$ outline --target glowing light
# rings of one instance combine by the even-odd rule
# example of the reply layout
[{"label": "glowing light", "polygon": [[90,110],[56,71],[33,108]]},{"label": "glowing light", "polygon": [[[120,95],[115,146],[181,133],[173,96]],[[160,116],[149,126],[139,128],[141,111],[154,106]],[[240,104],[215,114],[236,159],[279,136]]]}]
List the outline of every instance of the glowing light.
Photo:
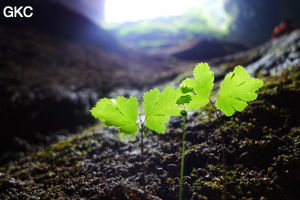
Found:
[{"label": "glowing light", "polygon": [[214,10],[214,12],[220,12],[215,8],[220,9],[219,8],[223,9],[223,0],[162,0],[106,0],[105,6],[106,20],[107,23],[117,22],[136,21],[154,18],[165,16],[176,16],[180,15],[184,13],[188,10],[195,7],[206,7],[211,10]]}]

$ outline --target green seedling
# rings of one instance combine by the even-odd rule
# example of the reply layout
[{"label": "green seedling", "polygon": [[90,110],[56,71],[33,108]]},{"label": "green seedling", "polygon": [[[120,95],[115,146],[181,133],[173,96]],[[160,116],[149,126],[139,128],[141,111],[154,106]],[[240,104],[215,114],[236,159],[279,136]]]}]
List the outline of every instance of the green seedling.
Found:
[{"label": "green seedling", "polygon": [[218,109],[223,112],[226,116],[231,116],[237,111],[243,111],[247,106],[247,102],[257,98],[256,92],[263,84],[262,80],[251,77],[243,67],[237,66],[232,73],[227,74],[220,87],[220,91],[217,99],[215,105],[210,98],[214,83],[214,74],[207,63],[200,63],[196,65],[193,73],[194,79],[190,78],[183,80],[178,89],[168,86],[161,92],[156,88],[144,93],[142,106],[145,113],[138,113],[138,100],[134,97],[126,98],[118,96],[116,99],[110,99],[104,98],[99,100],[94,108],[90,109],[93,116],[103,122],[105,126],[114,126],[118,128],[120,140],[135,140],[138,132],[141,136],[142,170],[144,167],[144,147],[143,140],[146,129],[150,129],[158,133],[165,133],[167,124],[171,116],[183,116],[182,131],[181,164],[180,169],[179,200],[183,199],[184,160],[186,141],[185,143],[186,129],[187,111],[201,108],[211,102],[216,110]]},{"label": "green seedling", "polygon": [[[198,109],[206,105],[210,102],[215,110],[217,115],[217,109],[223,112],[226,116],[231,116],[237,111],[242,111],[248,106],[247,102],[255,100],[257,97],[256,91],[263,86],[263,81],[255,78],[251,78],[247,71],[241,66],[235,67],[234,71],[227,74],[220,86],[220,89],[218,97],[215,103],[210,99],[210,95],[213,88],[214,74],[207,63],[199,63],[195,68],[193,73],[194,79],[188,78],[182,81],[180,85],[184,94],[188,93],[191,97],[191,101],[185,102],[184,105],[185,109],[189,110],[193,110]],[[179,191],[179,200],[183,200],[183,186],[184,166],[185,144],[185,131],[186,115],[183,115],[184,118],[182,127],[183,129],[181,160],[180,176]],[[225,146],[224,139],[223,140],[223,146]],[[223,152],[223,161],[225,157]]]},{"label": "green seedling", "polygon": [[[182,96],[177,102],[183,105],[185,109],[181,114],[183,116],[182,131],[182,137],[181,160],[180,170],[179,189],[179,200],[183,200],[183,186],[184,168],[185,146],[186,141],[185,140],[186,134],[185,125],[186,127],[187,110],[191,110],[198,109],[204,106],[209,103],[209,98],[211,91],[213,87],[214,77],[214,73],[210,69],[209,65],[206,63],[198,63],[194,69],[193,73],[194,79],[187,78],[181,82],[180,87],[182,92]],[[186,101],[180,101],[182,97],[186,97]],[[190,99],[187,98],[187,95],[190,96]]]},{"label": "green seedling", "polygon": [[91,114],[96,118],[103,122],[105,126],[114,126],[118,128],[119,134],[118,134],[121,141],[134,141],[138,132],[140,133],[141,137],[141,145],[142,167],[142,171],[144,168],[144,146],[143,141],[146,129],[150,129],[155,131],[159,133],[165,133],[166,129],[166,124],[169,120],[170,116],[179,116],[182,109],[176,102],[180,93],[179,90],[175,90],[175,87],[167,87],[161,92],[157,89],[153,89],[148,92],[144,93],[142,106],[144,110],[144,113],[138,113],[138,100],[134,97],[127,98],[118,96],[116,99],[109,99],[105,98],[101,99],[97,102],[96,106],[91,109]]}]

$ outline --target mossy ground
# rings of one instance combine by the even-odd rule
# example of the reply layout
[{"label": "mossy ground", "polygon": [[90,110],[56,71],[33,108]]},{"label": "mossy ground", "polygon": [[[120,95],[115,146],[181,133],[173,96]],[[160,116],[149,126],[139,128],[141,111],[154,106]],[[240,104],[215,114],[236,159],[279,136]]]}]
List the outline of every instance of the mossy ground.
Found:
[{"label": "mossy ground", "polygon": [[[300,142],[299,111],[300,91],[299,87],[300,77],[300,70],[298,66],[292,69],[284,71],[278,76],[262,77],[265,82],[258,99],[250,104],[244,112],[235,114],[231,119],[223,116],[219,119],[207,108],[202,113],[194,113],[188,117],[187,130],[187,148],[185,164],[185,199],[222,199],[222,195],[228,199],[293,200],[300,199],[300,161],[299,156]],[[163,135],[153,135],[146,139],[144,181],[141,172],[141,159],[138,142],[126,144],[120,142],[116,136],[116,130],[111,128],[105,129],[99,126],[93,127],[83,133],[48,147],[44,150],[37,152],[18,160],[6,164],[0,167],[0,199],[135,199],[176,199],[178,194],[178,176],[180,160],[181,118],[172,118],[167,133]],[[225,142],[225,148],[223,148],[222,135]],[[223,163],[223,154],[225,158]]]}]

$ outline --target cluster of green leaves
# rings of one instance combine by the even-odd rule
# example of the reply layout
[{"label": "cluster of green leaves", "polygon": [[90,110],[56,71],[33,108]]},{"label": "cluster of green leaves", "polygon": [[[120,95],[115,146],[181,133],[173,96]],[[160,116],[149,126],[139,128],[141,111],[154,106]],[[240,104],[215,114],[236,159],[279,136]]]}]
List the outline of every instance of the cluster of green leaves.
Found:
[{"label": "cluster of green leaves", "polygon": [[[119,128],[119,135],[121,140],[128,139],[126,138],[134,139],[139,127],[138,119],[140,119],[138,113],[138,100],[134,97],[126,98],[122,97],[118,97],[115,99],[110,99],[104,98],[99,100],[94,108],[90,109],[93,116],[103,122],[107,126],[114,126]],[[145,114],[145,120],[142,122],[146,127],[159,133],[164,133],[166,129],[166,124],[169,120],[169,116],[179,116],[182,109],[176,102],[178,99],[180,94],[180,90],[169,86],[170,87],[166,87],[161,93],[158,89],[153,89],[145,93],[143,99],[143,107]]]},{"label": "cluster of green leaves", "polygon": [[[95,107],[91,109],[92,115],[101,121],[107,126],[114,126],[118,128],[120,133],[120,139],[124,139],[129,137],[129,139],[135,139],[135,136],[139,129],[139,122],[144,125],[149,129],[153,130],[159,133],[164,133],[166,130],[166,125],[171,116],[180,116],[183,110],[193,110],[198,109],[206,105],[210,102],[210,97],[214,82],[214,74],[207,63],[198,63],[194,69],[193,74],[193,78],[187,78],[182,81],[179,88],[168,86],[161,92],[156,88],[144,93],[142,106],[144,111],[145,116],[143,121],[139,121],[141,118],[138,112],[138,100],[134,97],[127,98],[121,97],[114,99],[110,99],[104,98],[99,100]],[[228,73],[220,86],[219,94],[215,103],[217,108],[227,116],[231,116],[237,111],[241,111],[245,109],[248,102],[257,98],[257,90],[263,86],[263,81],[256,78],[251,78],[247,71],[241,66],[237,66],[232,72]]]}]

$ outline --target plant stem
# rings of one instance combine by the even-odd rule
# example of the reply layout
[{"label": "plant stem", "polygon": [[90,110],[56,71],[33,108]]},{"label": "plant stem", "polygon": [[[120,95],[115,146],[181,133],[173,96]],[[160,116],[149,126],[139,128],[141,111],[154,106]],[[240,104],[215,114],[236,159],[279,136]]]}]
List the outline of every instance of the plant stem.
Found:
[{"label": "plant stem", "polygon": [[225,153],[226,155],[225,149],[226,147],[225,138],[222,130],[220,118],[218,111],[218,110],[210,98],[210,102],[213,107],[215,114],[216,112],[217,121],[218,119],[219,130],[221,135],[222,147],[222,156],[223,168],[224,168],[222,173],[224,184],[223,183],[224,187],[224,191],[223,189],[221,198],[222,200],[226,200],[227,199],[226,192],[225,178],[226,174],[225,171],[227,167],[226,157]]},{"label": "plant stem", "polygon": [[141,161],[142,165],[141,167],[142,177],[142,181],[144,184],[144,124],[142,124],[141,129]]},{"label": "plant stem", "polygon": [[184,168],[184,164],[185,150],[185,146],[186,140],[185,142],[186,132],[186,120],[187,116],[184,116],[182,126],[182,141],[181,158],[180,175],[179,192],[179,200],[183,200],[183,184]]}]

